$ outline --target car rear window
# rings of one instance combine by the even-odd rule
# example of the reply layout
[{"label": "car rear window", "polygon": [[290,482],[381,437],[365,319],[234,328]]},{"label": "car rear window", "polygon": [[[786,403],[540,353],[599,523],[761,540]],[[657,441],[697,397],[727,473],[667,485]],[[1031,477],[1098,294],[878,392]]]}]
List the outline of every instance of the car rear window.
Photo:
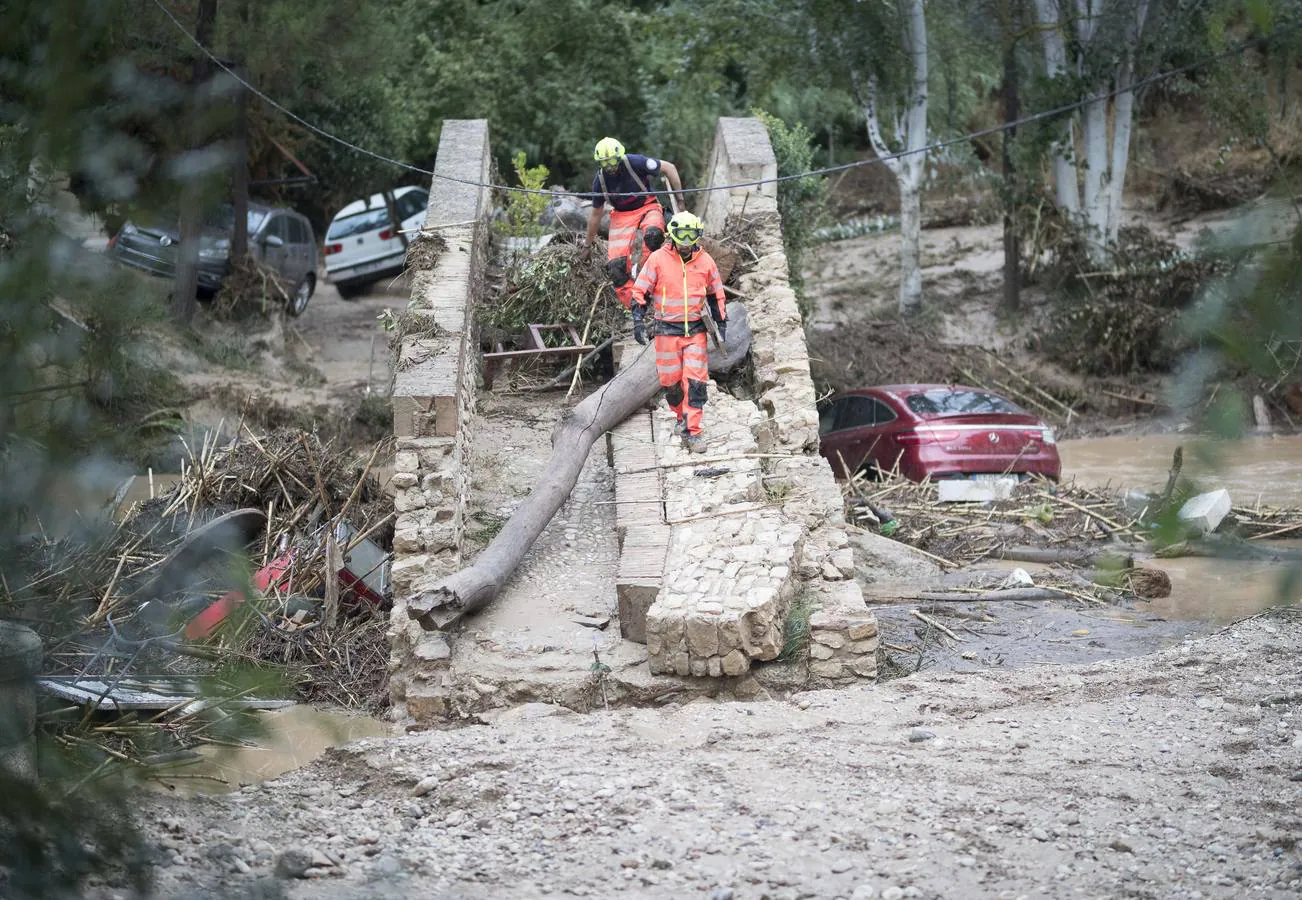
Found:
[{"label": "car rear window", "polygon": [[976,415],[983,414],[1023,414],[1022,410],[1000,397],[986,392],[965,390],[936,389],[909,395],[905,401],[910,410],[919,415],[926,416]]},{"label": "car rear window", "polygon": [[380,229],[390,224],[388,209],[383,206],[355,214],[333,221],[327,234],[327,240],[336,240],[371,231]]}]

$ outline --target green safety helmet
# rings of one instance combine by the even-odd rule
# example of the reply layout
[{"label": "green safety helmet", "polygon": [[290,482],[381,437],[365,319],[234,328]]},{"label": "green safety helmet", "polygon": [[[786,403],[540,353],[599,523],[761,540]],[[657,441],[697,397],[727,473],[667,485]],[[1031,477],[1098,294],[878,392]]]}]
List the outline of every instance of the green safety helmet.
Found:
[{"label": "green safety helmet", "polygon": [[703,225],[700,219],[692,213],[684,211],[675,214],[670,220],[667,227],[667,232],[670,239],[676,246],[683,247],[695,246],[701,239],[703,232]]},{"label": "green safety helmet", "polygon": [[605,137],[596,144],[594,155],[594,160],[603,167],[612,167],[625,157],[625,149],[621,142],[611,137]]}]

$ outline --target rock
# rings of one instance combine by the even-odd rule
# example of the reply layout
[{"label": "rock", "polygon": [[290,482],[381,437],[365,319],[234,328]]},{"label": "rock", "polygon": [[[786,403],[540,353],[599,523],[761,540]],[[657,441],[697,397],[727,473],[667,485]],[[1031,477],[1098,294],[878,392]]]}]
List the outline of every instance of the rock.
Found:
[{"label": "rock", "polygon": [[277,877],[287,879],[295,878],[299,879],[308,877],[307,873],[313,863],[313,851],[306,848],[296,847],[282,852],[276,860],[274,872]]},{"label": "rock", "polygon": [[912,729],[908,736],[908,741],[912,743],[918,743],[933,739],[936,737],[935,733],[919,728]]},{"label": "rock", "polygon": [[419,819],[425,814],[419,803],[411,802],[404,807],[404,812],[408,817]]},{"label": "rock", "polygon": [[380,856],[375,861],[373,865],[373,871],[377,874],[382,876],[389,877],[399,874],[402,870],[402,864],[400,860],[391,856]]},{"label": "rock", "polygon": [[1050,840],[1050,836],[1044,828],[1039,826],[1032,827],[1031,834],[1032,838],[1041,842],[1047,842]]},{"label": "rock", "polygon": [[854,867],[853,863],[845,860],[841,860],[832,865],[831,870],[835,874],[842,874],[846,872],[851,871]]},{"label": "rock", "polygon": [[668,870],[673,868],[673,864],[671,861],[661,858],[656,858],[651,864],[653,869],[662,870]]},{"label": "rock", "polygon": [[463,810],[455,810],[446,816],[443,822],[445,827],[456,827],[462,824],[466,821],[467,815]]},{"label": "rock", "polygon": [[710,900],[734,900],[734,890],[731,888],[720,888],[713,890],[710,896]]},{"label": "rock", "polygon": [[436,788],[443,780],[441,774],[431,774],[420,780],[412,789],[412,796],[416,797],[420,797],[425,795]]},{"label": "rock", "polygon": [[628,857],[621,860],[620,863],[621,868],[628,869],[636,869],[640,867],[640,861],[636,858],[632,857]]},{"label": "rock", "polygon": [[851,895],[851,900],[871,900],[875,895],[875,889],[869,885],[859,885],[853,891]]},{"label": "rock", "polygon": [[884,889],[881,896],[883,900],[903,900],[905,894],[903,889],[897,886],[891,886]]},{"label": "rock", "polygon": [[209,859],[214,860],[225,860],[238,857],[238,851],[231,844],[224,842],[220,842],[207,846],[204,851],[204,855]]}]

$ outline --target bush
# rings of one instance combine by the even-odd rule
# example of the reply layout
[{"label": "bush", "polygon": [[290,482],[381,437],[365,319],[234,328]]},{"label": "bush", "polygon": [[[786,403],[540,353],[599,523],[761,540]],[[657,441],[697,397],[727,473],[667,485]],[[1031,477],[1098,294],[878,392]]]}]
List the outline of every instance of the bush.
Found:
[{"label": "bush", "polygon": [[1108,376],[1144,371],[1170,372],[1181,349],[1176,326],[1183,311],[1191,305],[1204,281],[1221,269],[1221,263],[1183,251],[1143,227],[1122,228],[1112,259],[1101,265],[1091,260],[1084,236],[1077,231],[1067,231],[1054,251],[1055,259],[1047,274],[1050,287],[1059,290],[1061,302],[1047,343],[1069,367],[1089,375]]},{"label": "bush", "polygon": [[[539,220],[548,203],[548,197],[544,194],[513,192],[508,194],[503,232],[511,237],[535,237],[541,235],[544,229]],[[527,168],[527,158],[524,151],[519,151],[512,159],[513,168],[522,188],[535,191],[543,189],[550,173],[545,164]]]},{"label": "bush", "polygon": [[[826,194],[826,179],[821,176],[810,176],[779,182],[777,190],[779,211],[782,219],[784,247],[788,259],[791,283],[801,301],[802,312],[805,305],[801,273],[805,251],[816,242],[816,233],[824,217]],[[807,172],[814,168],[813,133],[801,123],[789,126],[781,119],[762,110],[753,110],[753,114],[762,120],[767,127],[776,158],[779,177]]]}]

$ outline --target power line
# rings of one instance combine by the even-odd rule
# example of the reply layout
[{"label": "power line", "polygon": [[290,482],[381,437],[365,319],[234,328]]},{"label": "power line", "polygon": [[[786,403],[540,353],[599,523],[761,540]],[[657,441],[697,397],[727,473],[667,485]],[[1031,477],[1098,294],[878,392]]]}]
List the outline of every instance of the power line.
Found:
[{"label": "power line", "polygon": [[[683,188],[678,194],[696,194],[782,183],[841,172],[936,151],[1019,127],[1058,117],[1096,102],[1105,101],[1190,72],[1222,59],[1240,55],[1250,47],[1268,43],[1302,27],[1300,22],[1278,30],[1273,36],[1250,39],[1230,49],[1164,72],[1156,73],[1123,88],[1119,88],[956,137],[934,141],[920,148],[784,176],[707,187]],[[246,80],[204,46],[159,0],[152,1],[181,33],[215,64],[246,89],[272,107],[317,135],[361,154],[402,169],[463,185],[515,193],[549,196],[590,196],[590,192],[562,192],[488,183],[446,175],[383,155],[339,137],[304,119],[270,97]]]}]

